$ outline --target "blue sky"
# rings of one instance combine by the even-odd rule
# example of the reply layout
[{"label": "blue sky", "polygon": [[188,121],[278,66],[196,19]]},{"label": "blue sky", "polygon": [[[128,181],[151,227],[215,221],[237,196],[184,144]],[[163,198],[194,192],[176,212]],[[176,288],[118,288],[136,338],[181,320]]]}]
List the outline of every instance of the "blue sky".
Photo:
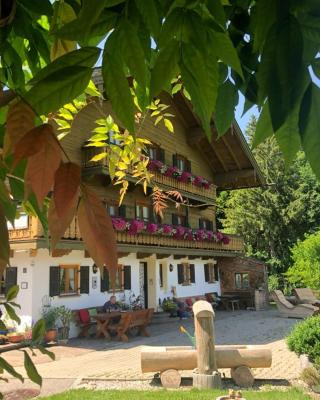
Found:
[{"label": "blue sky", "polygon": [[253,107],[249,110],[243,115],[242,114],[245,100],[243,95],[240,92],[239,97],[239,102],[236,108],[235,113],[236,120],[238,123],[243,133],[245,133],[246,128],[249,121],[252,115],[258,116],[259,115],[258,108],[255,106]]}]

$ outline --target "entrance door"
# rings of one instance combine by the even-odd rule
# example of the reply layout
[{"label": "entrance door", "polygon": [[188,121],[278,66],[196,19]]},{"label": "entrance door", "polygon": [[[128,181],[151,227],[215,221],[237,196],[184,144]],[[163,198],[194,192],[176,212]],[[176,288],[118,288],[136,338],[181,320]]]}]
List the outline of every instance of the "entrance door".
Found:
[{"label": "entrance door", "polygon": [[140,294],[141,298],[145,308],[148,308],[148,273],[147,262],[140,262],[139,272]]}]

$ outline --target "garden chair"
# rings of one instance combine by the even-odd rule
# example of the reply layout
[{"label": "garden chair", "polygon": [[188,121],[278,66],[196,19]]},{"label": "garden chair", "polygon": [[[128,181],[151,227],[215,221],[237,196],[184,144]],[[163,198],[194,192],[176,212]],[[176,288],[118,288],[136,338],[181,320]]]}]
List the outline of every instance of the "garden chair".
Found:
[{"label": "garden chair", "polygon": [[295,306],[288,301],[280,290],[276,290],[272,292],[272,296],[275,302],[280,315],[280,316],[290,318],[306,318],[315,314],[320,310],[316,307],[310,304],[300,304]]},{"label": "garden chair", "polygon": [[320,300],[318,300],[315,296],[313,292],[310,288],[297,288],[293,290],[294,294],[296,297],[299,303],[317,305],[319,308],[320,306]]}]

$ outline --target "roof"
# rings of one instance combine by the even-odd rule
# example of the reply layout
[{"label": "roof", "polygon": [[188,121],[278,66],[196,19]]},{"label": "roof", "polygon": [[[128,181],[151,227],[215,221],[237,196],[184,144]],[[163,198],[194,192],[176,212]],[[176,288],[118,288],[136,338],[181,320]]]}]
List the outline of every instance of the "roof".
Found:
[{"label": "roof", "polygon": [[201,152],[213,171],[214,178],[214,182],[217,186],[218,190],[228,190],[257,187],[264,185],[265,181],[261,171],[237,122],[235,120],[230,129],[219,139],[213,117],[211,125],[212,137],[210,141],[201,127],[199,119],[193,111],[191,103],[184,97],[182,93],[179,93],[174,96],[174,101],[187,125],[188,133],[188,141],[190,145],[194,146]]},{"label": "roof", "polygon": [[[261,171],[236,120],[227,132],[223,136],[219,138],[212,119],[212,137],[210,141],[205,134],[198,118],[194,112],[191,103],[184,96],[181,91],[173,96],[173,100],[183,119],[188,132],[188,141],[191,146],[198,149],[211,167],[213,174],[213,181],[218,190],[228,190],[257,187],[265,185],[265,181]],[[103,91],[103,81],[100,68],[96,68],[93,75],[93,78],[99,90]]]}]

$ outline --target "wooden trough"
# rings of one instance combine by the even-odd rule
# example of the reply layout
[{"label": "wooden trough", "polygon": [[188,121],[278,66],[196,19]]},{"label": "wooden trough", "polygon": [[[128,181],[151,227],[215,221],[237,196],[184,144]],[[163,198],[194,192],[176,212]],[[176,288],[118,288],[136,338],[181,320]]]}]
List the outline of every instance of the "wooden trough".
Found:
[{"label": "wooden trough", "polygon": [[[233,345],[229,346],[215,346],[215,353],[217,368],[230,368],[232,376],[236,383],[242,386],[250,386],[254,383],[254,378],[251,372],[250,368],[269,368],[272,363],[272,355],[271,350],[260,346]],[[153,347],[144,346],[141,352],[141,368],[142,372],[160,372],[161,374],[169,370],[179,371],[180,370],[193,370],[197,368],[197,351],[190,346]]]}]

